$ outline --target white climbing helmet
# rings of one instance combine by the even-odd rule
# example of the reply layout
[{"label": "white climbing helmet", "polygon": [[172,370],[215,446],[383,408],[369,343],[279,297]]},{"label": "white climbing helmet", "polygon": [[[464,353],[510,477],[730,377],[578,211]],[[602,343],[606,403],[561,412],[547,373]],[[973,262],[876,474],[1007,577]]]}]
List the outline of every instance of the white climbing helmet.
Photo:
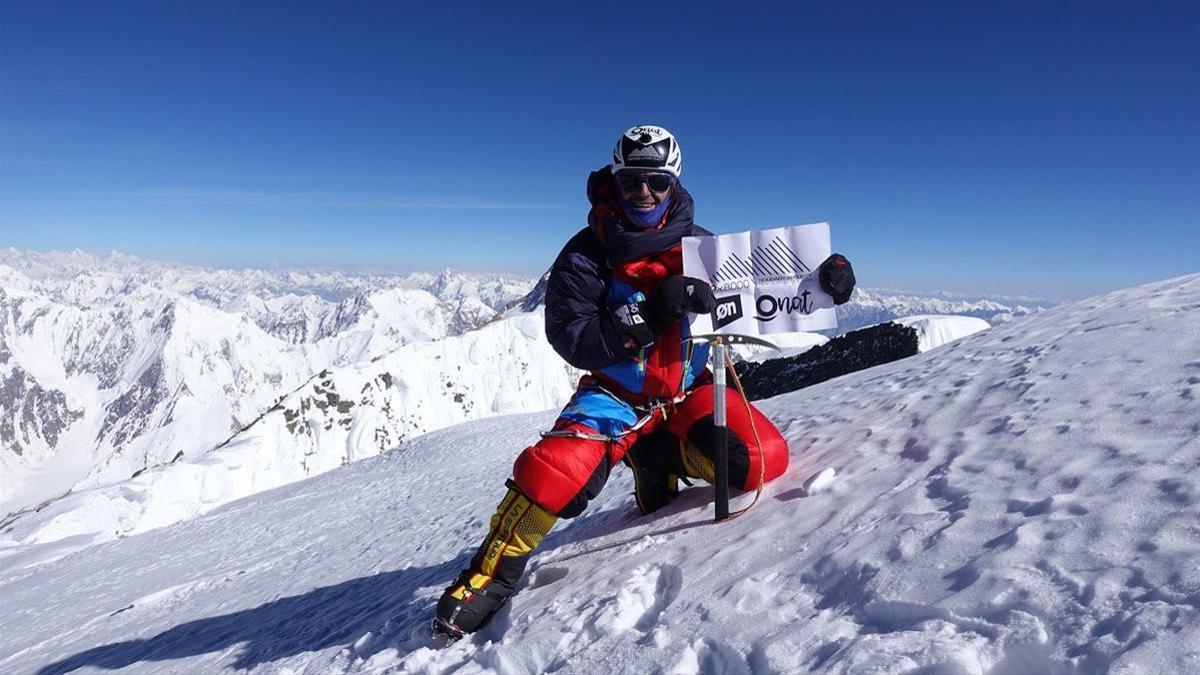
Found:
[{"label": "white climbing helmet", "polygon": [[652,125],[639,125],[626,130],[617,142],[613,152],[612,170],[614,174],[622,170],[653,170],[667,172],[678,178],[681,172],[681,152],[678,142],[672,134],[664,128]]}]

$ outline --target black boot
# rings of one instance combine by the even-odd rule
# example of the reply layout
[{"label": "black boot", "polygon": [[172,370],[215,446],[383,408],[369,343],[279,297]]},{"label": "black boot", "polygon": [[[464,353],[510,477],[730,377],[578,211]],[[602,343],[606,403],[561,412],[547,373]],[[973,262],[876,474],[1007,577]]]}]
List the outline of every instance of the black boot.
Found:
[{"label": "black boot", "polygon": [[679,477],[683,468],[680,459],[679,440],[665,432],[659,432],[639,439],[627,453],[622,461],[632,469],[635,483],[635,501],[640,512],[645,515],[652,513],[666,505],[675,498],[679,491]]},{"label": "black boot", "polygon": [[[438,603],[432,627],[433,631],[455,640],[484,628],[511,597],[513,593],[513,589],[498,581],[468,571],[463,572],[453,585],[447,588]],[[484,582],[481,588],[475,585]]]}]

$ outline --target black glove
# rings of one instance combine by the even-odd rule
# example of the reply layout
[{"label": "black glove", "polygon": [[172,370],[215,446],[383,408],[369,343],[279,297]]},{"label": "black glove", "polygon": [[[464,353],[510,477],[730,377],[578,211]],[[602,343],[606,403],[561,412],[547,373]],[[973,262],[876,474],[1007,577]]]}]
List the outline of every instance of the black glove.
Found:
[{"label": "black glove", "polygon": [[616,329],[624,340],[624,346],[630,353],[653,342],[657,333],[651,326],[648,315],[649,310],[647,301],[632,301],[614,308],[611,313]]},{"label": "black glove", "polygon": [[845,257],[840,254],[834,253],[818,266],[818,277],[822,290],[831,295],[836,305],[844,304],[849,300],[854,289],[856,281],[851,264]]},{"label": "black glove", "polygon": [[716,303],[715,297],[709,284],[700,279],[677,275],[665,279],[655,291],[649,303],[651,324],[659,334],[671,325],[678,322],[687,312],[708,313],[715,309]]},{"label": "black glove", "polygon": [[663,281],[648,301],[630,302],[615,308],[612,313],[616,327],[626,340],[626,348],[643,347],[653,342],[655,337],[680,320],[687,312],[708,313],[715,309],[716,301],[710,286],[701,279],[675,275]]}]

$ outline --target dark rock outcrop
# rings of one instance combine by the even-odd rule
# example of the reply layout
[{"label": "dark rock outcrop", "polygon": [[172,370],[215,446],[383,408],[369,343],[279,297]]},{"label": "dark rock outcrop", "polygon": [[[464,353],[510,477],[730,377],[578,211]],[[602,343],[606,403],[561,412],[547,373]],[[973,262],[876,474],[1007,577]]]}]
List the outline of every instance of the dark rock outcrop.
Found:
[{"label": "dark rock outcrop", "polygon": [[846,374],[912,356],[918,353],[918,336],[914,328],[890,322],[846,333],[797,356],[758,362],[742,362],[735,365],[748,398],[752,400],[764,399],[803,388]]}]

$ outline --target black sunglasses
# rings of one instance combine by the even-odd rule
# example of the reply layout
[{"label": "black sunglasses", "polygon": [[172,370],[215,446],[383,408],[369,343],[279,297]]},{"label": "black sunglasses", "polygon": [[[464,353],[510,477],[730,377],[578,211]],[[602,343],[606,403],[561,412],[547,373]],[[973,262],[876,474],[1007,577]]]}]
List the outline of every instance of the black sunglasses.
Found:
[{"label": "black sunglasses", "polygon": [[675,179],[673,175],[666,173],[621,172],[617,174],[617,180],[622,190],[629,192],[637,191],[644,182],[652,192],[665,192],[673,186]]}]

